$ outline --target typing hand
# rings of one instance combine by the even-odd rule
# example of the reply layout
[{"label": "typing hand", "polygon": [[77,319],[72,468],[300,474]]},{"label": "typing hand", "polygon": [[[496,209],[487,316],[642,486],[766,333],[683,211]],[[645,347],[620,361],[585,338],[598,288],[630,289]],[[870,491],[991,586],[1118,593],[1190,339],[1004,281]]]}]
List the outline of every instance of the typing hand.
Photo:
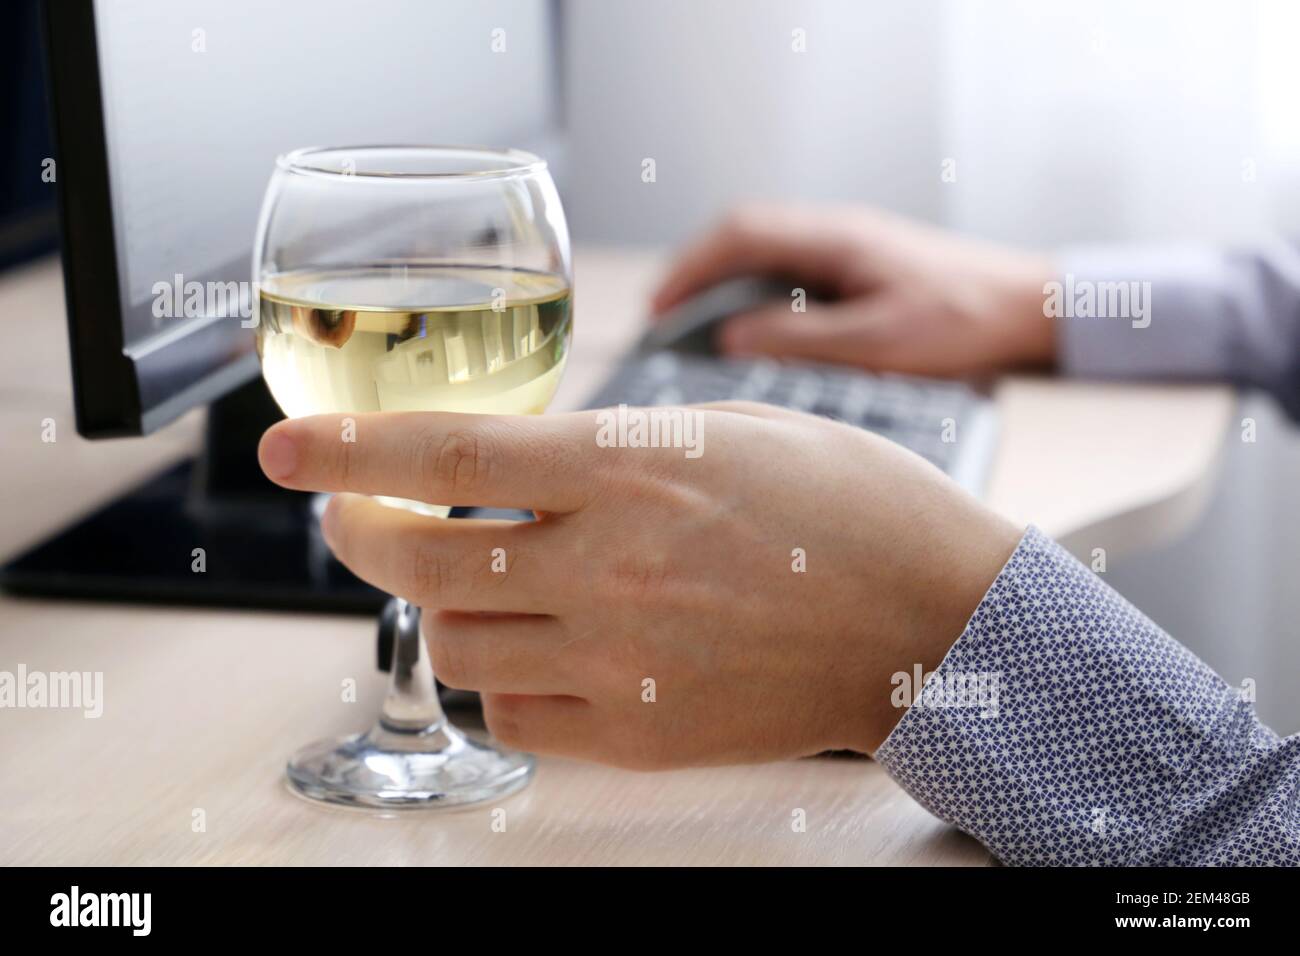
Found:
[{"label": "typing hand", "polygon": [[[364,580],[424,607],[424,628],[436,674],[449,686],[481,691],[488,728],[507,746],[642,768],[769,760],[840,748],[872,751],[903,713],[890,703],[892,673],[935,668],[1017,543],[1019,533],[918,457],[879,437],[830,421],[753,403],[676,408],[682,447],[607,447],[619,432],[606,411],[520,418],[414,412],[355,415],[355,441],[345,441],[336,415],[282,421],[265,434],[258,454],[268,477],[290,488],[337,492],[322,521],[325,538],[339,559]],[[387,507],[365,496],[377,494],[449,504],[531,508],[537,521],[440,520]]]},{"label": "typing hand", "polygon": [[965,238],[878,211],[857,207],[756,206],[740,209],[678,256],[653,298],[652,307],[658,315],[706,287],[740,274],[777,275],[808,294],[806,313],[792,310],[791,303],[776,303],[757,312],[733,318],[720,329],[719,344],[723,354],[782,356],[848,364],[868,369],[938,376],[957,376],[1054,361],[1055,345],[1051,320],[1043,316],[1043,284],[1054,277],[1050,263],[1040,257]]}]

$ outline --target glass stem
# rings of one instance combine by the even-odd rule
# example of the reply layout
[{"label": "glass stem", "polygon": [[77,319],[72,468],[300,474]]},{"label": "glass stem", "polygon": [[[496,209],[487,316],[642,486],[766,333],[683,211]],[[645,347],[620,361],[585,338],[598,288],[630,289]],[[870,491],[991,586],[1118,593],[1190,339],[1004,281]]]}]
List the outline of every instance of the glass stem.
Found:
[{"label": "glass stem", "polygon": [[415,734],[433,733],[442,730],[446,720],[438,698],[434,674],[420,627],[420,609],[403,599],[395,598],[396,612],[394,617],[393,654],[389,685],[380,720],[385,729],[398,733]]}]

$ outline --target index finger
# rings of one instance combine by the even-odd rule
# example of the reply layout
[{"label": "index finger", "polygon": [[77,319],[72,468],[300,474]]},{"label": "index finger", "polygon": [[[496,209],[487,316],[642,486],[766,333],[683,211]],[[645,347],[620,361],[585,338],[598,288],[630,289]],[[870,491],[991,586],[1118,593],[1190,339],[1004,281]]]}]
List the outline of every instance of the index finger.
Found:
[{"label": "index finger", "polygon": [[843,260],[846,244],[836,230],[827,229],[825,218],[795,208],[758,208],[733,212],[721,223],[685,249],[675,260],[652,297],[652,308],[658,314],[666,311],[701,290],[730,278],[751,274],[780,274],[811,283],[833,285],[843,272]]},{"label": "index finger", "polygon": [[438,505],[475,505],[559,512],[578,510],[587,498],[591,472],[589,453],[595,446],[591,412],[544,416],[496,416],[438,412],[383,412],[348,415],[319,415],[285,420],[271,427],[262,437],[258,451],[259,461],[268,478],[287,488],[315,491],[342,491],[407,498]]}]

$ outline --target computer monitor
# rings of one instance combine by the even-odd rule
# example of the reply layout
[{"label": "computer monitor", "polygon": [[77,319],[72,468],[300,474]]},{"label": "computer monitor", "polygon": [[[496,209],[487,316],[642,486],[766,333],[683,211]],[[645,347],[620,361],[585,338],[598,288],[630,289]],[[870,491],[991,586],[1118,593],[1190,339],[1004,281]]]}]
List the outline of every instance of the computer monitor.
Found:
[{"label": "computer monitor", "polygon": [[59,164],[64,258],[78,431],[89,438],[148,433],[258,376],[251,331],[232,319],[242,304],[221,297],[201,315],[157,307],[159,297],[191,284],[222,289],[251,280],[250,250],[262,197],[276,156],[299,146],[383,143],[461,143],[533,147],[555,162],[560,116],[557,4],[539,0],[281,0],[71,0],[47,4],[49,72]]},{"label": "computer monitor", "polygon": [[[156,307],[164,289],[249,287],[253,238],[262,197],[277,155],[300,146],[384,143],[456,143],[523,147],[546,156],[563,188],[559,0],[99,0],[46,0],[44,15],[48,89],[55,137],[63,259],[78,432],[88,438],[143,435],[202,405],[210,406],[204,452],[4,567],[0,580],[12,592],[133,600],[371,612],[385,599],[332,561],[319,539],[309,497],[275,488],[256,469],[255,441],[279,414],[260,380],[253,336],[240,314],[249,303],[205,298],[203,311]],[[205,554],[203,573],[195,573],[193,553]]]}]

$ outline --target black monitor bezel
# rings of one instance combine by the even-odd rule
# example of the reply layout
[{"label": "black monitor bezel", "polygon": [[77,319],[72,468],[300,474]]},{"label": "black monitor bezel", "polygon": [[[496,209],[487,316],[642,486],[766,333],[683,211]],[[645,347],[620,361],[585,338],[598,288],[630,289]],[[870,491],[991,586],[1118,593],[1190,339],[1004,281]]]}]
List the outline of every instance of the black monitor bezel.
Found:
[{"label": "black monitor bezel", "polygon": [[175,349],[129,354],[124,337],[124,308],[111,190],[111,176],[93,0],[45,0],[42,17],[52,129],[55,140],[63,270],[77,431],[89,439],[144,435],[254,378],[259,373],[250,333],[210,326],[196,330],[189,353],[180,362]]}]

